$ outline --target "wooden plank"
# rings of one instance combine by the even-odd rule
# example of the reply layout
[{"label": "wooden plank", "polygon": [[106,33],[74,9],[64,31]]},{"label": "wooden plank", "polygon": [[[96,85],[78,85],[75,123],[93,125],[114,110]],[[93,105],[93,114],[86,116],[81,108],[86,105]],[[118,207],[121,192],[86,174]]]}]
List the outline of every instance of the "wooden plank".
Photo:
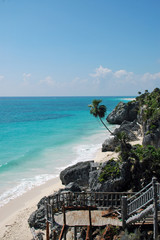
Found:
[{"label": "wooden plank", "polygon": [[87,227],[86,240],[90,240],[90,226],[87,226]]},{"label": "wooden plank", "polygon": [[67,226],[63,225],[59,238],[59,240],[62,240],[65,229],[65,227]]},{"label": "wooden plank", "polygon": [[[66,211],[66,225],[70,227],[79,226],[83,227],[84,226],[90,226],[88,214],[88,210],[82,210],[80,211]],[[105,211],[96,210],[92,210],[91,215],[92,213],[92,226],[104,226],[108,224],[110,224],[114,226],[122,226],[122,222],[117,218],[107,217],[109,218],[104,218],[103,216],[105,213]],[[62,213],[60,214],[56,214],[54,215],[55,221],[56,222],[60,225],[62,226],[63,224],[63,215]],[[107,211],[106,212],[107,214]]]}]

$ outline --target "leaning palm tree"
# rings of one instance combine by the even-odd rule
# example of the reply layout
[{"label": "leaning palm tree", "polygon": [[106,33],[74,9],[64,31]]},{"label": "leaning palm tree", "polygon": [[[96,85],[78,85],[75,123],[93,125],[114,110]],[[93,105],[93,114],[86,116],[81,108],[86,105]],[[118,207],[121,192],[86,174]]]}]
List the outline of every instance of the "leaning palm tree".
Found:
[{"label": "leaning palm tree", "polygon": [[90,107],[90,112],[94,117],[98,117],[99,118],[101,122],[108,131],[113,135],[113,134],[103,121],[102,118],[106,117],[105,116],[105,112],[106,114],[107,109],[105,105],[98,105],[103,101],[101,100],[96,100],[96,99],[91,102],[93,103],[87,106]]}]

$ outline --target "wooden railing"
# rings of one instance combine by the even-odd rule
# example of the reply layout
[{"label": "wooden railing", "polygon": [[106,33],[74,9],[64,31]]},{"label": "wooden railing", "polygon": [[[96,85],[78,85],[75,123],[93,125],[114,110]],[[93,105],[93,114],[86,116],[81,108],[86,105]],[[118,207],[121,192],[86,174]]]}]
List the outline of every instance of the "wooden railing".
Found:
[{"label": "wooden railing", "polygon": [[127,208],[128,216],[130,216],[136,212],[140,209],[145,207],[150,204],[153,200],[153,190],[152,183],[149,184],[143,189],[139,192],[132,196],[131,198],[127,199]]},{"label": "wooden railing", "polygon": [[85,206],[101,208],[115,207],[119,207],[121,206],[121,202],[122,196],[130,196],[134,193],[120,192],[65,192],[67,193],[62,192],[64,193],[59,193],[48,198],[48,200],[47,204],[51,206],[58,212],[63,210],[63,207],[67,208],[68,207],[80,207]]},{"label": "wooden railing", "polygon": [[131,224],[141,220],[147,217],[148,215],[153,214],[154,235],[153,239],[157,239],[158,233],[158,217],[157,213],[158,209],[158,201],[160,198],[160,185],[157,181],[156,178],[152,178],[152,182],[147,185],[147,186],[137,193],[132,196],[128,199],[124,195],[122,198],[122,210],[121,208],[122,216],[122,224],[124,229],[128,224]]}]

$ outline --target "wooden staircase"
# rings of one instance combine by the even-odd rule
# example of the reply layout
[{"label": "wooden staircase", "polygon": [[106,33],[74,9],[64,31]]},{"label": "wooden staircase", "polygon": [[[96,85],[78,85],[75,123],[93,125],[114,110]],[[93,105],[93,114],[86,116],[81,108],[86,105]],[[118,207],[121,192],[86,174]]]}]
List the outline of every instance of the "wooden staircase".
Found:
[{"label": "wooden staircase", "polygon": [[[64,192],[55,194],[49,197],[46,203],[46,239],[49,240],[49,235],[51,231],[53,236],[55,235],[54,228],[55,220],[59,218],[62,226],[62,230],[58,240],[61,240],[62,238],[66,239],[66,233],[69,226],[74,227],[75,237],[76,240],[76,227],[85,225],[87,228],[87,233],[86,240],[90,239],[91,231],[93,223],[97,226],[101,223],[105,216],[104,211],[110,208],[118,209],[121,213],[120,217],[122,221],[121,225],[124,229],[131,225],[146,224],[153,224],[154,235],[152,239],[157,240],[158,238],[158,218],[160,221],[160,209],[159,205],[160,199],[160,185],[154,177],[150,183],[140,191],[136,193],[120,192]],[[86,226],[84,223],[84,215],[77,218],[72,216],[82,212],[84,210],[89,217],[89,221]],[[71,224],[68,223],[69,218],[72,218]],[[99,223],[95,223],[97,218]],[[83,218],[83,224],[81,223]],[[103,214],[100,213],[102,210]]]},{"label": "wooden staircase", "polygon": [[160,210],[159,206],[160,194],[160,185],[157,181],[156,178],[152,178],[152,182],[150,183],[140,191],[135,194],[129,198],[128,198],[124,196],[122,198],[122,207],[121,211],[122,215],[122,224],[123,228],[125,228],[129,225],[134,224],[142,224],[142,222],[146,224],[148,223],[153,224],[154,235],[153,239],[158,239],[158,219],[160,219]]}]

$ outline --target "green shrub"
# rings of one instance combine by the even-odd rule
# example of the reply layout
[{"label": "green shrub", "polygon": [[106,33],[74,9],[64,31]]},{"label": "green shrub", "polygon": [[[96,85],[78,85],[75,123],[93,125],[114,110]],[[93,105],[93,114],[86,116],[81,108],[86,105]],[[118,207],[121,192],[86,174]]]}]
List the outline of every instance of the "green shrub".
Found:
[{"label": "green shrub", "polygon": [[142,168],[142,181],[144,182],[144,186],[145,185],[150,182],[153,176],[158,177],[156,178],[160,179],[160,148],[157,149],[153,146],[149,145],[145,147],[144,147],[140,145],[137,145],[133,147],[131,153],[132,153],[135,159],[139,159],[140,165],[141,170]]},{"label": "green shrub", "polygon": [[108,161],[106,165],[102,170],[100,175],[98,179],[100,181],[98,182],[103,182],[109,179],[113,179],[120,176],[120,163],[118,162],[113,159],[112,159]]}]

